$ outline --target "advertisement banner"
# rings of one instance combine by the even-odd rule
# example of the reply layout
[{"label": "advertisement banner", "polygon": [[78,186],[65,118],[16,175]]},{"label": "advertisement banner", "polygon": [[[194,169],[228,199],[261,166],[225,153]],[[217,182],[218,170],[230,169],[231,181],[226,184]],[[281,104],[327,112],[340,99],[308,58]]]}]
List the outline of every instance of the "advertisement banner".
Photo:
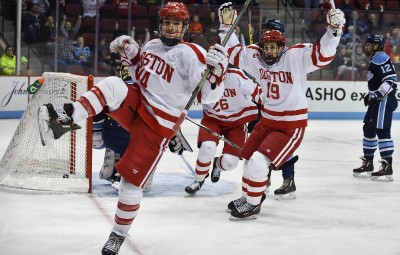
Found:
[{"label": "advertisement banner", "polygon": [[[309,114],[309,119],[362,119],[367,108],[364,105],[363,99],[368,94],[367,83],[363,81],[352,82],[350,81],[308,81],[305,93],[308,100]],[[18,77],[2,76],[0,79],[1,83],[0,88],[0,118],[20,118],[28,103],[27,83],[32,82],[38,77]],[[192,118],[202,118],[202,108],[196,99],[188,114]],[[400,119],[400,112],[399,107],[394,114],[394,119]],[[105,77],[94,77],[95,84],[101,81]],[[400,101],[400,92],[396,91],[397,100]]]}]

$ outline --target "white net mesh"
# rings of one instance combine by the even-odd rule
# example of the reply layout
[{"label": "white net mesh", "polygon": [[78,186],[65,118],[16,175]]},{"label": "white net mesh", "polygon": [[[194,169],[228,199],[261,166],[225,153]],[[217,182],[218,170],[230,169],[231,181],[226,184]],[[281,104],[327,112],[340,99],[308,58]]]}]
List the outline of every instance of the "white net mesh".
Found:
[{"label": "white net mesh", "polygon": [[64,103],[76,100],[81,95],[89,89],[88,81],[88,77],[75,75],[64,73],[44,73],[43,76],[45,81],[41,88],[35,93],[30,102],[0,163],[0,186],[11,188],[15,188],[31,190],[47,191],[88,192],[89,188],[89,180],[92,171],[86,172],[91,166],[91,148],[88,147],[88,139],[91,139],[91,125],[86,122],[78,123],[82,128],[65,134],[59,139],[53,141],[42,147],[38,126],[37,116],[39,107],[47,103],[52,103],[55,109],[62,109]]}]

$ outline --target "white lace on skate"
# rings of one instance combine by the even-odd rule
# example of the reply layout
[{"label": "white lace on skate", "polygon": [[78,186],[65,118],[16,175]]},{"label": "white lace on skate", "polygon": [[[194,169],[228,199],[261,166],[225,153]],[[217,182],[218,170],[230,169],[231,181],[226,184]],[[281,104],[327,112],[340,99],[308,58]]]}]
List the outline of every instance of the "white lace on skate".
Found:
[{"label": "white lace on skate", "polygon": [[[245,201],[246,202],[236,208],[239,214],[244,214],[253,210],[257,210],[256,207],[258,206],[255,206]],[[252,220],[257,218],[257,213],[258,215],[259,211],[254,214],[246,217],[238,217],[233,216],[232,213],[229,219],[234,221],[243,220]]]},{"label": "white lace on skate", "polygon": [[190,196],[194,195],[197,191],[201,189],[202,183],[199,181],[195,180],[195,181],[185,188],[186,193],[187,192],[186,196]]},{"label": "white lace on skate", "polygon": [[[393,176],[391,175],[374,176],[373,176],[371,174],[371,180],[378,181],[393,181]],[[379,169],[378,172],[383,170],[387,167],[388,163],[386,160],[380,160],[379,162],[382,164]]]},{"label": "white lace on skate", "polygon": [[[279,201],[282,200],[291,200],[296,198],[296,196],[295,191],[294,191],[283,194],[275,194],[275,199]],[[290,180],[284,180],[283,184],[282,185],[279,189],[283,190],[284,189],[288,186],[290,185]]]},{"label": "white lace on skate", "polygon": [[[242,205],[246,202],[246,198],[245,197],[241,197],[239,198],[234,200],[229,203],[226,212],[229,213],[234,209]],[[234,208],[232,207],[233,205],[234,207]]]},{"label": "white lace on skate", "polygon": [[125,238],[124,236],[120,236],[113,232],[112,232],[109,237],[102,250],[102,255],[117,255],[122,244]]},{"label": "white lace on skate", "polygon": [[[372,171],[366,171],[361,173],[357,172],[353,172],[353,176],[356,177],[366,177],[370,178],[371,176]],[[366,158],[362,156],[360,158],[362,161],[360,168],[365,167],[367,166],[368,162]]]}]

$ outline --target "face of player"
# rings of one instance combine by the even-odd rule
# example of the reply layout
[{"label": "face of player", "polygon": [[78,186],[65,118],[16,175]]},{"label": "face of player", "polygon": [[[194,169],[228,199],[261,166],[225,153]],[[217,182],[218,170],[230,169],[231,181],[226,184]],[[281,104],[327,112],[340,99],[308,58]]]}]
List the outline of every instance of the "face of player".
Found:
[{"label": "face of player", "polygon": [[264,43],[263,47],[264,59],[267,64],[270,65],[274,64],[279,58],[281,54],[283,49],[277,45],[279,44],[275,42],[266,42],[268,43]]},{"label": "face of player", "polygon": [[176,19],[171,17],[167,17],[162,20],[161,29],[162,36],[169,39],[176,39],[181,40],[183,31],[183,21],[179,19]]},{"label": "face of player", "polygon": [[372,55],[373,47],[374,46],[370,43],[365,43],[363,49],[364,54],[369,57]]}]

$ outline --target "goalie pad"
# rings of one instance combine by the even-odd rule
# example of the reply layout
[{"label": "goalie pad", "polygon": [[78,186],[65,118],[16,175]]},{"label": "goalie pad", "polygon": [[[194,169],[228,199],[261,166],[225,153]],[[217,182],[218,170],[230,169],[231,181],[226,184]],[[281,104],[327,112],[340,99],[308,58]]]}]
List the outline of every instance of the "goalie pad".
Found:
[{"label": "goalie pad", "polygon": [[183,135],[181,131],[181,129],[179,129],[176,133],[176,134],[170,141],[168,145],[171,152],[175,154],[182,155],[183,151],[187,150],[185,151],[193,152],[192,148]]}]

